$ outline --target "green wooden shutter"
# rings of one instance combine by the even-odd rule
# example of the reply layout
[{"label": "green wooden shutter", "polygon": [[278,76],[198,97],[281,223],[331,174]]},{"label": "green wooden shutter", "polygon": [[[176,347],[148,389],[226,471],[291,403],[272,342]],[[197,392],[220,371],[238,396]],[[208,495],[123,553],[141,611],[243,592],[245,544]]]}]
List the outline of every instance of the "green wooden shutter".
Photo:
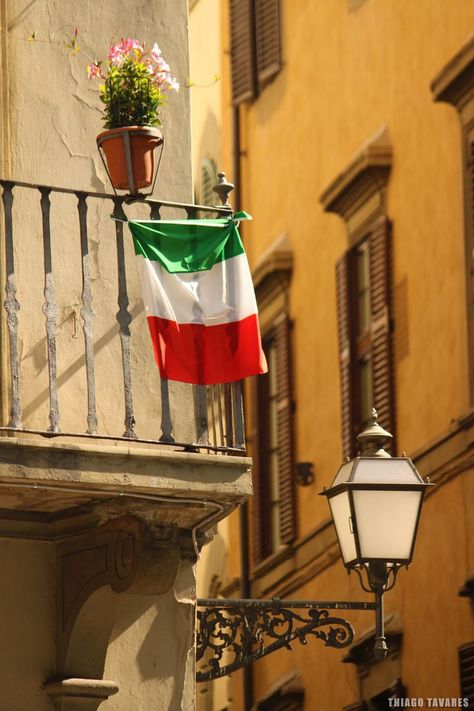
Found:
[{"label": "green wooden shutter", "polygon": [[232,98],[233,104],[237,105],[244,101],[252,99],[255,95],[255,45],[253,0],[230,0],[230,20],[231,54]]},{"label": "green wooden shutter", "polygon": [[[394,392],[394,375],[392,345],[391,320],[391,254],[390,241],[391,231],[389,222],[384,216],[374,226],[369,237],[370,243],[370,286],[371,308],[371,329],[373,376],[373,390],[374,406],[378,413],[378,420],[381,426],[388,430],[395,436],[396,432]],[[391,446],[392,454],[396,449],[393,440]]]},{"label": "green wooden shutter", "polygon": [[279,493],[280,501],[280,538],[282,543],[289,543],[295,538],[296,532],[295,499],[294,460],[294,433],[292,387],[291,357],[290,338],[290,321],[286,316],[275,328],[277,363],[276,369],[277,389],[278,394],[277,403],[278,460]]},{"label": "green wooden shutter", "polygon": [[336,284],[339,358],[341,403],[341,424],[343,457],[351,457],[354,449],[354,434],[352,430],[352,404],[351,347],[350,311],[349,292],[349,255],[347,251],[336,264]]},{"label": "green wooden shutter", "polygon": [[279,0],[255,0],[255,21],[256,43],[257,74],[258,82],[260,87],[270,80],[280,71],[281,67],[280,32],[280,13]]}]

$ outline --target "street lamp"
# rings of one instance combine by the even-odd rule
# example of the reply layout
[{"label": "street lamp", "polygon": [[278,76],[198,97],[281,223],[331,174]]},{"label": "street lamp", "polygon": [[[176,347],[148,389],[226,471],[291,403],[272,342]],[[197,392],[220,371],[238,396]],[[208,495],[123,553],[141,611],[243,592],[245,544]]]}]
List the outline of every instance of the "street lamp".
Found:
[{"label": "street lamp", "polygon": [[353,569],[358,575],[363,589],[374,594],[375,602],[297,600],[213,599],[198,599],[197,660],[206,659],[206,667],[197,672],[197,681],[208,681],[225,675],[298,640],[304,644],[311,635],[321,639],[327,647],[343,648],[351,644],[354,637],[353,628],[347,620],[330,614],[329,610],[358,610],[375,611],[376,629],[374,652],[376,659],[381,660],[388,654],[384,631],[383,594],[394,586],[399,567],[411,563],[424,494],[430,483],[423,480],[408,457],[392,457],[383,447],[393,436],[377,423],[377,414],[374,409],[372,423],[356,438],[361,446],[360,454],[340,467],[331,487],[320,492],[328,498],[344,564],[350,573]]},{"label": "street lamp", "polygon": [[344,563],[349,572],[354,569],[358,574],[364,591],[375,593],[376,605],[376,639],[374,652],[377,659],[383,659],[387,651],[383,627],[383,593],[393,587],[399,567],[411,563],[424,494],[430,483],[423,481],[409,457],[392,457],[383,447],[392,436],[377,423],[377,412],[373,410],[372,423],[356,438],[361,445],[361,453],[341,466],[331,487],[322,492],[328,499]]}]

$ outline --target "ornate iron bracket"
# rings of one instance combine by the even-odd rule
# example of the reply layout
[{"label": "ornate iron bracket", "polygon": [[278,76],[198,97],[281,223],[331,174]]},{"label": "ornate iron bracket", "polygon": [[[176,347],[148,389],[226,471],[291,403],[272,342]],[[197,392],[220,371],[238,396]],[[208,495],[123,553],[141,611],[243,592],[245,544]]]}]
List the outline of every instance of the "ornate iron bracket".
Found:
[{"label": "ornate iron bracket", "polygon": [[[345,619],[330,615],[329,610],[376,610],[376,603],[362,602],[306,601],[281,600],[275,597],[271,600],[231,599],[199,599],[197,615],[198,623],[196,646],[196,660],[202,662],[196,677],[198,682],[209,681],[224,676],[253,662],[283,647],[291,650],[291,642],[297,640],[303,644],[307,644],[307,637],[311,635],[322,640],[326,646],[337,648],[347,647],[352,643],[354,636],[352,625]],[[295,613],[294,609],[303,609],[303,613]]]}]

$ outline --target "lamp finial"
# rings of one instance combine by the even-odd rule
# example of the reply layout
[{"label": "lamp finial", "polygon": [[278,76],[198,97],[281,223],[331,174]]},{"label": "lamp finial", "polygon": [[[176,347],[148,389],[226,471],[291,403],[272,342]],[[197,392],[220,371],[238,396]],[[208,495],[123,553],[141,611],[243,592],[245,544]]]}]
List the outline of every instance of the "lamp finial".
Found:
[{"label": "lamp finial", "polygon": [[384,450],[384,446],[388,440],[392,439],[393,435],[389,432],[381,427],[378,422],[378,414],[376,409],[372,407],[372,421],[356,438],[361,445],[361,456],[390,457],[390,454]]}]

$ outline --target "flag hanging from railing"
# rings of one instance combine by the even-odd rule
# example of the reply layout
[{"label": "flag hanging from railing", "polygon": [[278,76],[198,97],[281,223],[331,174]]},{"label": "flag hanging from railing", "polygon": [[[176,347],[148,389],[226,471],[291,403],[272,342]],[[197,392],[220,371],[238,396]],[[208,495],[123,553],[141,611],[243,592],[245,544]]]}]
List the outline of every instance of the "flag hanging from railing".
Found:
[{"label": "flag hanging from railing", "polygon": [[264,373],[267,369],[260,338],[256,301],[249,266],[235,220],[249,217],[243,213],[231,218],[165,221],[132,221],[128,223],[134,239],[135,252],[137,257],[144,301],[156,360],[162,378],[197,384],[211,384],[237,381],[248,376]]}]

